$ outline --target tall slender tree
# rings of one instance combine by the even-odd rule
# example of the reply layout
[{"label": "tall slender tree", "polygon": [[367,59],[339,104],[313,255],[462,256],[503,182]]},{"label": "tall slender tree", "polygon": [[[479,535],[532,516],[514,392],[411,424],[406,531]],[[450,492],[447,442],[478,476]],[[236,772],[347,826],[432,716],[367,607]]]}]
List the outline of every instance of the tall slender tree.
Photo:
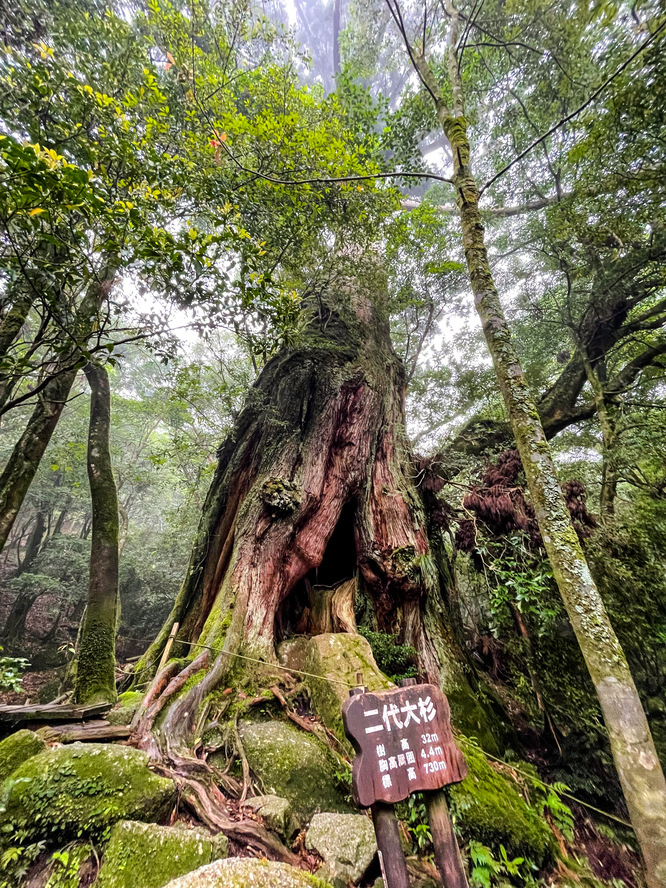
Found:
[{"label": "tall slender tree", "polygon": [[480,190],[472,172],[459,48],[462,18],[451,0],[444,0],[448,26],[445,66],[448,99],[425,54],[425,38],[420,49],[412,46],[398,3],[387,0],[403,37],[412,63],[433,103],[437,118],[450,146],[453,162],[452,178],[472,292],[521,459],[535,512],[553,573],[598,696],[610,738],[613,758],[645,863],[649,888],[662,888],[666,883],[666,783],[643,708],[623,651],[591,575],[563,495],[535,401],[522,369],[493,277],[484,238],[484,227],[479,209]]}]

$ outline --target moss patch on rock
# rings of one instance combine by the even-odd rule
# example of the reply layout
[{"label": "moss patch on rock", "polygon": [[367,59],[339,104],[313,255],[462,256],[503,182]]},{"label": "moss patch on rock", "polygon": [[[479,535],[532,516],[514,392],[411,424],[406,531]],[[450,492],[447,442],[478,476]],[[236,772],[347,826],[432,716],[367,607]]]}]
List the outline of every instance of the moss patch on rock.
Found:
[{"label": "moss patch on rock", "polygon": [[229,841],[222,835],[214,836],[201,829],[188,830],[182,827],[166,827],[132,821],[123,821],[114,825],[104,856],[102,867],[95,888],[161,888],[173,879],[186,874],[218,859],[227,857]]},{"label": "moss patch on rock", "polygon": [[291,804],[294,815],[300,824],[307,823],[313,814],[322,811],[348,813],[351,809],[338,789],[338,772],[345,770],[342,760],[313,736],[288,723],[281,721],[260,722],[248,721],[240,725],[239,732],[250,767],[259,780],[265,792],[286,798]]},{"label": "moss patch on rock", "polygon": [[317,678],[308,677],[307,683],[314,708],[325,724],[352,751],[345,737],[342,721],[341,707],[349,695],[349,689],[357,683],[357,672],[362,672],[364,685],[372,692],[393,687],[392,683],[378,668],[368,641],[361,636],[344,633],[329,633],[311,637],[305,659],[305,671],[321,677]]},{"label": "moss patch on rock", "polygon": [[120,695],[116,704],[107,714],[106,718],[111,725],[129,725],[144,696],[142,692],[127,691]]},{"label": "moss patch on rock", "polygon": [[492,768],[479,748],[467,743],[462,745],[469,770],[468,777],[461,783],[450,787],[449,792],[452,812],[456,820],[456,825],[467,840],[473,839],[486,845],[498,853],[503,845],[510,857],[522,856],[540,866],[553,856],[555,849],[555,837],[546,822],[522,797],[515,782]]},{"label": "moss patch on rock", "polygon": [[327,883],[316,877],[285,864],[247,858],[230,858],[230,859],[218,861],[169,883],[167,888],[250,888],[323,888],[331,888]]},{"label": "moss patch on rock", "polygon": [[36,734],[29,730],[20,730],[0,742],[0,783],[8,777],[23,763],[46,749],[46,743]]},{"label": "moss patch on rock", "polygon": [[0,843],[9,842],[15,844],[32,840],[58,840],[85,835],[95,839],[104,838],[110,827],[121,819],[156,821],[166,814],[175,800],[176,790],[172,781],[157,776],[148,769],[148,754],[139,750],[121,746],[75,743],[70,745],[45,751],[31,758],[17,769],[3,786],[0,802],[0,817],[2,824]]}]

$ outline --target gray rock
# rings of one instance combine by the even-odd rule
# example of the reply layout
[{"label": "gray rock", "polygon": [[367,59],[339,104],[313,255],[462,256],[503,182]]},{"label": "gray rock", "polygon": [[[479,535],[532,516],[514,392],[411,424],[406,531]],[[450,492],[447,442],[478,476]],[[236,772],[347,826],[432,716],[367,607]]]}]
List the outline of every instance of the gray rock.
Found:
[{"label": "gray rock", "polygon": [[[212,863],[169,883],[165,888],[328,888],[327,884],[320,879],[286,864],[248,858],[231,858]],[[138,883],[135,888],[144,888]]]},{"label": "gray rock", "polygon": [[362,815],[325,813],[313,816],[306,838],[306,845],[308,849],[317,851],[326,863],[319,872],[330,878],[334,885],[338,883],[344,885],[346,880],[358,881],[364,874],[372,862],[377,851],[377,846],[372,821],[367,817]]},{"label": "gray rock", "polygon": [[293,816],[291,804],[287,799],[274,795],[264,795],[245,800],[245,807],[249,808],[262,817],[267,827],[273,830],[288,840],[300,826]]},{"label": "gray rock", "polygon": [[344,771],[344,765],[331,750],[313,736],[286,722],[277,720],[266,722],[243,722],[239,727],[239,732],[250,767],[258,778],[266,793],[276,795],[286,799],[291,803],[294,815],[299,824],[307,824],[313,814],[322,811],[347,813],[352,810],[338,788],[338,773]]},{"label": "gray rock", "polygon": [[228,841],[224,835],[213,836],[202,829],[189,829],[182,827],[167,827],[131,821],[122,821],[113,827],[95,888],[160,888],[175,878],[193,871],[220,858],[226,858],[228,851]]},{"label": "gray rock", "polygon": [[143,693],[129,691],[120,695],[116,705],[107,713],[106,718],[111,725],[129,725],[143,698]]},{"label": "gray rock", "polygon": [[305,667],[305,661],[310,640],[308,636],[300,636],[287,639],[281,642],[277,648],[277,654],[280,664],[286,668],[295,670],[298,672],[303,671]]}]

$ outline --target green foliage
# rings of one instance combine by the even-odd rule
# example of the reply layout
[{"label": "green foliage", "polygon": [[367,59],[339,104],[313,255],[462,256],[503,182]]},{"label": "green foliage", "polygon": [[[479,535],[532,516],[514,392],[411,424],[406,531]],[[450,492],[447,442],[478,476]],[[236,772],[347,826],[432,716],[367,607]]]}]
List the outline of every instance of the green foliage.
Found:
[{"label": "green foliage", "polygon": [[429,825],[425,803],[421,793],[413,793],[406,801],[397,806],[397,814],[406,824],[411,840],[413,854],[425,856],[432,853],[433,849],[432,842],[432,836]]},{"label": "green foliage", "polygon": [[[27,659],[18,657],[0,656],[0,690],[4,691],[9,690],[20,692],[22,689],[22,675],[30,664]],[[0,645],[0,654],[2,654],[3,649]]]},{"label": "green foliage", "polygon": [[523,857],[509,858],[503,845],[500,845],[498,859],[494,855],[490,848],[478,842],[472,841],[469,845],[469,854],[471,862],[470,875],[470,884],[475,888],[489,888],[509,882],[517,883],[523,885],[537,885],[536,879],[531,874],[525,875],[524,870],[526,862]]},{"label": "green foliage", "polygon": [[369,643],[378,667],[385,674],[395,683],[402,679],[416,676],[416,661],[417,651],[408,645],[400,645],[394,636],[360,627],[359,632]]}]

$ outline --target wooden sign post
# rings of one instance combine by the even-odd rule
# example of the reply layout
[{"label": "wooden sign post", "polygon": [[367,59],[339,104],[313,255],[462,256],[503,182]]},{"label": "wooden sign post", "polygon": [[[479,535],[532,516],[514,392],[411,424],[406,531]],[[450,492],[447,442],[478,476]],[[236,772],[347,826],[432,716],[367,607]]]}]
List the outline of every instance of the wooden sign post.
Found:
[{"label": "wooden sign post", "polygon": [[353,688],[342,710],[345,731],[356,751],[352,774],[352,794],[358,807],[371,807],[385,888],[408,888],[409,883],[393,805],[405,799],[413,792],[424,792],[435,852],[435,860],[445,888],[468,888],[442,787],[463,780],[467,773],[466,763],[453,738],[450,722],[450,709],[447,699],[438,687],[428,684],[417,684],[415,679],[406,679],[396,689],[373,693],[362,687]]}]

